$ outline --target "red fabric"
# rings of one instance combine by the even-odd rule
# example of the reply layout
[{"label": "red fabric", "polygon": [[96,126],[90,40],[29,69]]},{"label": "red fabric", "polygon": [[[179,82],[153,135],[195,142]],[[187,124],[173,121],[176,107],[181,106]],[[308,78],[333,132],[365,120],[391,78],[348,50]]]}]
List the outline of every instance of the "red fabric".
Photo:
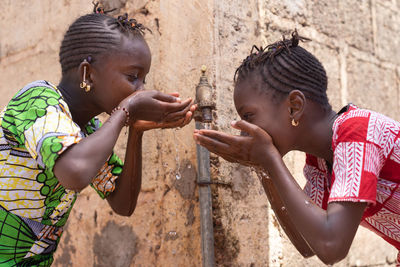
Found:
[{"label": "red fabric", "polygon": [[325,209],[330,202],[344,201],[363,202],[370,203],[363,216],[361,224],[375,232],[391,244],[400,249],[400,140],[400,123],[373,111],[365,110],[351,105],[348,110],[340,115],[336,120],[333,126],[332,148],[334,155],[332,174],[329,173],[325,160],[307,154],[304,172],[307,181],[304,191],[316,204]]}]

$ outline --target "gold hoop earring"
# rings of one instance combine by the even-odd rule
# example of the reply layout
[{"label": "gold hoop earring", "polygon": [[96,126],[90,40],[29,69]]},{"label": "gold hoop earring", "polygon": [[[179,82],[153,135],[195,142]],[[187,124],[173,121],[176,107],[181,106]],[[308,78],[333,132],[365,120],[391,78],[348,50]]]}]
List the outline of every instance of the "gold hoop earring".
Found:
[{"label": "gold hoop earring", "polygon": [[87,90],[86,89],[87,85],[85,81],[82,81],[80,84],[80,88],[83,89]]},{"label": "gold hoop earring", "polygon": [[293,125],[291,126],[297,127],[299,124],[299,122],[294,120],[294,118],[292,118],[291,124]]}]

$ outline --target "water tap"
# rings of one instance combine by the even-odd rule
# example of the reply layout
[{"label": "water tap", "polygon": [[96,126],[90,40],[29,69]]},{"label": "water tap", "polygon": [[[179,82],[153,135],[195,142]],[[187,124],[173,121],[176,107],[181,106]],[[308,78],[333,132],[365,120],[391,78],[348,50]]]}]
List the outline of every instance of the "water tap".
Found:
[{"label": "water tap", "polygon": [[209,83],[206,74],[207,67],[203,65],[201,69],[202,74],[199,82],[196,88],[196,98],[195,103],[197,103],[197,110],[195,111],[194,118],[197,121],[205,123],[211,123],[213,119],[212,112],[215,108],[216,104],[214,100],[214,96],[212,87]]}]

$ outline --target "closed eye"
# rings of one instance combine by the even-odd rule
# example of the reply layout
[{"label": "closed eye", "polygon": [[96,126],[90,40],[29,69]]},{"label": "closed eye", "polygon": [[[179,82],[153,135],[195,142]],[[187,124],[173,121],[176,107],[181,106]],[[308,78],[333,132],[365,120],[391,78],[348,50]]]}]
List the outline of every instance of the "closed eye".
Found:
[{"label": "closed eye", "polygon": [[137,81],[138,77],[138,75],[127,75],[129,81],[132,83],[136,81]]},{"label": "closed eye", "polygon": [[242,116],[243,118],[243,120],[248,121],[250,120],[253,115],[252,113],[246,113]]}]

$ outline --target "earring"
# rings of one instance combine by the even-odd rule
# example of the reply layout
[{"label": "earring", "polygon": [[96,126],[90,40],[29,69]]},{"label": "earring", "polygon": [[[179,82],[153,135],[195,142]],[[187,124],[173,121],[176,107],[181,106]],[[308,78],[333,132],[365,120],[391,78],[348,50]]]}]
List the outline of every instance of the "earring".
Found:
[{"label": "earring", "polygon": [[[91,89],[90,85],[85,82],[86,78],[86,66],[84,66],[84,71],[82,81],[80,84],[80,88],[85,90],[85,92],[89,92]],[[84,61],[85,62],[87,62],[86,58]]]},{"label": "earring", "polygon": [[82,81],[80,84],[80,88],[83,89],[85,88],[85,92],[86,90],[87,85],[85,81]]},{"label": "earring", "polygon": [[299,124],[299,122],[294,120],[294,118],[292,118],[291,124],[293,125],[291,126],[297,127]]}]

